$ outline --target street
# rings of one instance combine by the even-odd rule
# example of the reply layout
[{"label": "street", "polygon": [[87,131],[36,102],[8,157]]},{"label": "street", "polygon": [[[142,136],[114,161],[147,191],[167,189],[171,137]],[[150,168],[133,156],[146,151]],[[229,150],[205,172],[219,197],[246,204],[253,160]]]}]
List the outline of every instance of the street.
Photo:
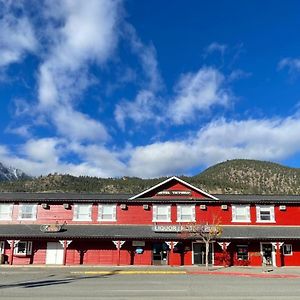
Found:
[{"label": "street", "polygon": [[179,274],[157,274],[153,275],[143,274],[130,275],[126,274],[95,274],[88,275],[80,274],[76,274],[67,269],[46,268],[48,269],[34,269],[30,270],[16,269],[4,269],[0,270],[0,295],[1,299],[97,299],[197,299],[290,299],[299,299],[300,291],[299,279],[273,278],[263,278],[228,276]]}]

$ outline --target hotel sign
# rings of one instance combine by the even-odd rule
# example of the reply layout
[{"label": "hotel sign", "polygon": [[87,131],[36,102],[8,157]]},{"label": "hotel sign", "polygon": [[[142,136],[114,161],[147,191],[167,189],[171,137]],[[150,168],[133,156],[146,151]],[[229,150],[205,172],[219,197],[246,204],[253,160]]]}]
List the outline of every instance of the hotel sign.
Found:
[{"label": "hotel sign", "polygon": [[191,191],[177,190],[162,190],[164,191],[160,191],[155,195],[162,196],[191,196],[192,192]]}]

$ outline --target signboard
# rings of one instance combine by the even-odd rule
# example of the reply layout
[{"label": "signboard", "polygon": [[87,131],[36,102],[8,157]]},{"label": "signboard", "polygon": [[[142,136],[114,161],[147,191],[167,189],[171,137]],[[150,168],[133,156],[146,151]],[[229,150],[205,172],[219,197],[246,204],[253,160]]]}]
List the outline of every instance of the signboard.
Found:
[{"label": "signboard", "polygon": [[60,232],[62,229],[62,225],[56,224],[49,224],[45,225],[42,225],[40,226],[40,230],[43,232],[52,232],[52,233],[56,232]]},{"label": "signboard", "polygon": [[160,191],[155,195],[160,196],[191,196],[192,192],[191,191],[181,190],[162,190],[164,191]]},{"label": "signboard", "polygon": [[197,233],[195,232],[200,232],[208,234],[214,234],[219,232],[219,230],[218,226],[210,225],[156,225],[152,227],[152,230],[156,232],[192,232]]},{"label": "signboard", "polygon": [[183,226],[185,225],[156,225],[152,227],[152,230],[156,232],[181,232],[189,225]]},{"label": "signboard", "polygon": [[145,245],[145,241],[132,241],[132,246],[140,247],[144,247]]}]

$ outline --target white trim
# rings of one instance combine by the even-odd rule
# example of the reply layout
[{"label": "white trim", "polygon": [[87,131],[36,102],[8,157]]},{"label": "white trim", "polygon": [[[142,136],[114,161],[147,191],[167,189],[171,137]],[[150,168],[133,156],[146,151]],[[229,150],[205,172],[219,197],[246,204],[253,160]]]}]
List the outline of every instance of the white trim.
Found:
[{"label": "white trim", "polygon": [[[182,222],[180,223],[189,222],[194,222],[196,221],[195,210],[195,205],[193,204],[189,205],[191,204],[180,204],[182,205],[177,205],[177,218],[176,222]],[[188,220],[182,220],[182,210],[181,212],[182,207],[190,207],[191,209],[191,214],[190,216],[192,217]]]},{"label": "white trim", "polygon": [[8,218],[1,218],[1,214],[0,217],[0,221],[8,221],[12,220],[13,206],[13,204],[1,203],[0,202],[0,206],[5,205],[9,207],[9,214],[8,212],[9,216]]},{"label": "white trim", "polygon": [[[38,205],[33,203],[19,203],[18,208],[19,209],[18,214],[18,220],[25,220],[23,221],[30,220],[37,220],[37,211]],[[33,217],[31,218],[21,218],[22,212],[22,207],[25,206],[29,206],[30,204],[33,208],[32,214],[33,212]]]},{"label": "white trim", "polygon": [[[232,223],[247,223],[251,222],[251,215],[250,206],[249,204],[237,205],[233,204],[235,205],[231,205],[232,215]],[[243,220],[237,220],[236,218],[237,214],[236,209],[238,207],[242,207],[246,208],[246,215],[247,219]]]},{"label": "white trim", "polygon": [[[171,211],[172,209],[171,204],[155,204],[154,206],[153,204],[152,217],[152,222],[163,223],[167,223],[171,222]],[[157,211],[158,207],[166,207],[167,209],[167,219],[165,220],[157,220]]]},{"label": "white trim", "polygon": [[276,258],[275,245],[274,247],[273,243],[269,242],[260,242],[260,251],[262,258],[262,263],[263,261],[263,255],[262,246],[263,244],[270,245],[271,245],[272,249],[272,266],[276,267]]},{"label": "white trim", "polygon": [[220,200],[214,196],[213,196],[194,186],[175,176],[172,176],[164,181],[146,190],[130,198],[129,199],[129,200],[133,200],[137,198],[138,198],[146,193],[147,193],[169,182],[174,179],[179,182],[186,186],[191,188],[191,189],[195,190],[200,193],[203,194],[208,197],[215,200]]},{"label": "white trim", "polygon": [[[76,203],[75,205],[74,203],[73,217],[72,221],[92,221],[92,209],[93,205],[89,203],[84,204],[80,203]],[[81,205],[81,207],[85,206],[89,206],[89,210],[88,217],[84,219],[80,218],[78,218],[78,209]]]},{"label": "white trim", "polygon": [[[28,256],[32,254],[32,241],[19,241],[18,243],[14,245],[14,255],[21,256]],[[20,253],[18,252],[20,243],[24,243],[25,245],[25,253]]]},{"label": "white trim", "polygon": [[0,254],[4,254],[5,246],[5,241],[0,241]]},{"label": "white trim", "polygon": [[[116,217],[117,211],[117,205],[115,204],[98,204],[98,212],[97,221],[102,222],[113,222],[117,221],[117,215]],[[103,207],[107,206],[105,207],[111,207],[112,209],[112,218],[110,219],[103,219]]]},{"label": "white trim", "polygon": [[[275,218],[275,212],[274,205],[256,205],[256,222],[259,223],[276,223]],[[270,220],[261,220],[261,211],[262,208],[265,209],[263,208],[267,209],[268,207],[270,214]]]}]

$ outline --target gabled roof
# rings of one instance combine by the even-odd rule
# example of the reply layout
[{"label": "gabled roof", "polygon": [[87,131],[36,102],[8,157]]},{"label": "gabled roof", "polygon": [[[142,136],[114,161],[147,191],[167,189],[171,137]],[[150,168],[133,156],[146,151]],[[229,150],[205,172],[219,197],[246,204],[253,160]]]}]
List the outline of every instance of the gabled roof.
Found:
[{"label": "gabled roof", "polygon": [[158,184],[136,195],[128,199],[133,200],[140,197],[157,188],[164,185],[169,182],[173,180],[174,180],[196,191],[208,197],[209,198],[216,200],[218,200],[218,198],[190,184],[179,178],[175,176],[173,176]]}]

